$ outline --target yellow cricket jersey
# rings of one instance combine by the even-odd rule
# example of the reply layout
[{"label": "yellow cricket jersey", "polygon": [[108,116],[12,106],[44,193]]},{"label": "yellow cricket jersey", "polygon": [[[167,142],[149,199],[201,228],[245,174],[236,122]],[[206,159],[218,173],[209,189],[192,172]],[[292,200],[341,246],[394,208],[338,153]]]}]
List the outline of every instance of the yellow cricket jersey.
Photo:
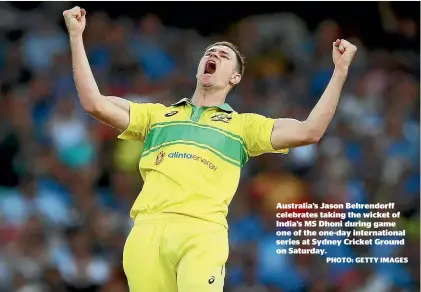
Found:
[{"label": "yellow cricket jersey", "polygon": [[132,208],[130,215],[134,219],[137,215],[158,214],[181,214],[217,223],[227,227],[226,217],[229,205],[238,187],[241,169],[250,157],[257,156],[266,153],[287,153],[288,149],[277,151],[273,149],[270,140],[275,120],[256,114],[238,114],[227,103],[216,107],[196,107],[186,98],[168,107],[161,104],[144,103],[140,104],[130,102],[130,122],[128,127],[118,138],[128,140],[137,140],[143,142],[143,148],[139,166],[140,172],[144,181],[144,185]]}]

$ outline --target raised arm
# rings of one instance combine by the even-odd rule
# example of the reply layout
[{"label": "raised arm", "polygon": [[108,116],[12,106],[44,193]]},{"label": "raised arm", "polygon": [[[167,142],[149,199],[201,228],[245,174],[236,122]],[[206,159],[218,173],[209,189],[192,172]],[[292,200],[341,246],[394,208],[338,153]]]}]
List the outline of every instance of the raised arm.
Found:
[{"label": "raised arm", "polygon": [[130,106],[128,101],[119,97],[105,96],[101,94],[95,80],[88,61],[83,42],[82,36],[86,23],[86,11],[79,7],[64,11],[63,14],[69,34],[72,59],[72,63],[74,74],[74,79],[81,104],[85,111],[97,119],[111,126],[120,130],[124,130],[128,127],[130,119]]},{"label": "raised arm", "polygon": [[340,95],[347,76],[349,67],[357,49],[354,45],[344,40],[337,40],[333,45],[333,49],[332,56],[335,67],[333,75],[327,87],[318,102],[305,121],[300,121],[292,119],[285,119],[283,118],[276,120],[272,131],[271,142],[274,149],[280,149],[291,148],[316,143],[319,141],[324,134],[332,118],[338,104]]}]

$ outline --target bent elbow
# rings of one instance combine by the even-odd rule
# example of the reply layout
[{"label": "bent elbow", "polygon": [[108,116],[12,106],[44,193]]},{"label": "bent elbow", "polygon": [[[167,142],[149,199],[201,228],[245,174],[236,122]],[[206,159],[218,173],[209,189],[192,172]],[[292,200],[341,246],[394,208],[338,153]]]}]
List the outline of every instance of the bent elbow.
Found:
[{"label": "bent elbow", "polygon": [[307,144],[314,144],[319,142],[323,136],[324,134],[325,133],[317,129],[314,129],[310,127],[307,131],[305,141],[306,139]]},{"label": "bent elbow", "polygon": [[82,106],[86,113],[90,114],[91,115],[96,115],[94,114],[98,112],[98,111],[97,107],[94,105],[88,104],[90,105],[82,105]]},{"label": "bent elbow", "polygon": [[314,144],[318,143],[321,139],[323,135],[313,134],[315,135],[311,135],[308,139],[307,142],[308,140],[308,144]]},{"label": "bent elbow", "polygon": [[[98,98],[89,98],[91,97],[83,98],[81,96],[81,104],[84,110],[89,114],[94,116],[100,113],[101,109],[101,104]],[[83,100],[86,100],[86,102],[83,102]]]}]

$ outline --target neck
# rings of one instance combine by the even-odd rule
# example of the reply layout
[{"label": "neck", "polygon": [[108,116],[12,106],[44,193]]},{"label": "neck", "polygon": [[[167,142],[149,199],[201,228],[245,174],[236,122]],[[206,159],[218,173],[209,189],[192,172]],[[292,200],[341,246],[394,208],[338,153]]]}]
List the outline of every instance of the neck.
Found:
[{"label": "neck", "polygon": [[220,105],[225,103],[226,98],[227,94],[225,90],[215,89],[209,88],[209,89],[201,87],[202,86],[197,86],[195,91],[191,100],[194,105],[199,106],[209,106],[207,107]]}]

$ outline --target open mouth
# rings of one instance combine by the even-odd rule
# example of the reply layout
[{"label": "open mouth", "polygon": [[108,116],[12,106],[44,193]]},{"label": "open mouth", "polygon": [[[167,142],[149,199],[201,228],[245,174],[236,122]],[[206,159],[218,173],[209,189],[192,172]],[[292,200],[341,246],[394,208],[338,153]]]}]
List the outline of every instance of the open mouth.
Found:
[{"label": "open mouth", "polygon": [[205,65],[204,74],[207,74],[212,75],[216,70],[216,62],[213,60],[208,60]]}]

